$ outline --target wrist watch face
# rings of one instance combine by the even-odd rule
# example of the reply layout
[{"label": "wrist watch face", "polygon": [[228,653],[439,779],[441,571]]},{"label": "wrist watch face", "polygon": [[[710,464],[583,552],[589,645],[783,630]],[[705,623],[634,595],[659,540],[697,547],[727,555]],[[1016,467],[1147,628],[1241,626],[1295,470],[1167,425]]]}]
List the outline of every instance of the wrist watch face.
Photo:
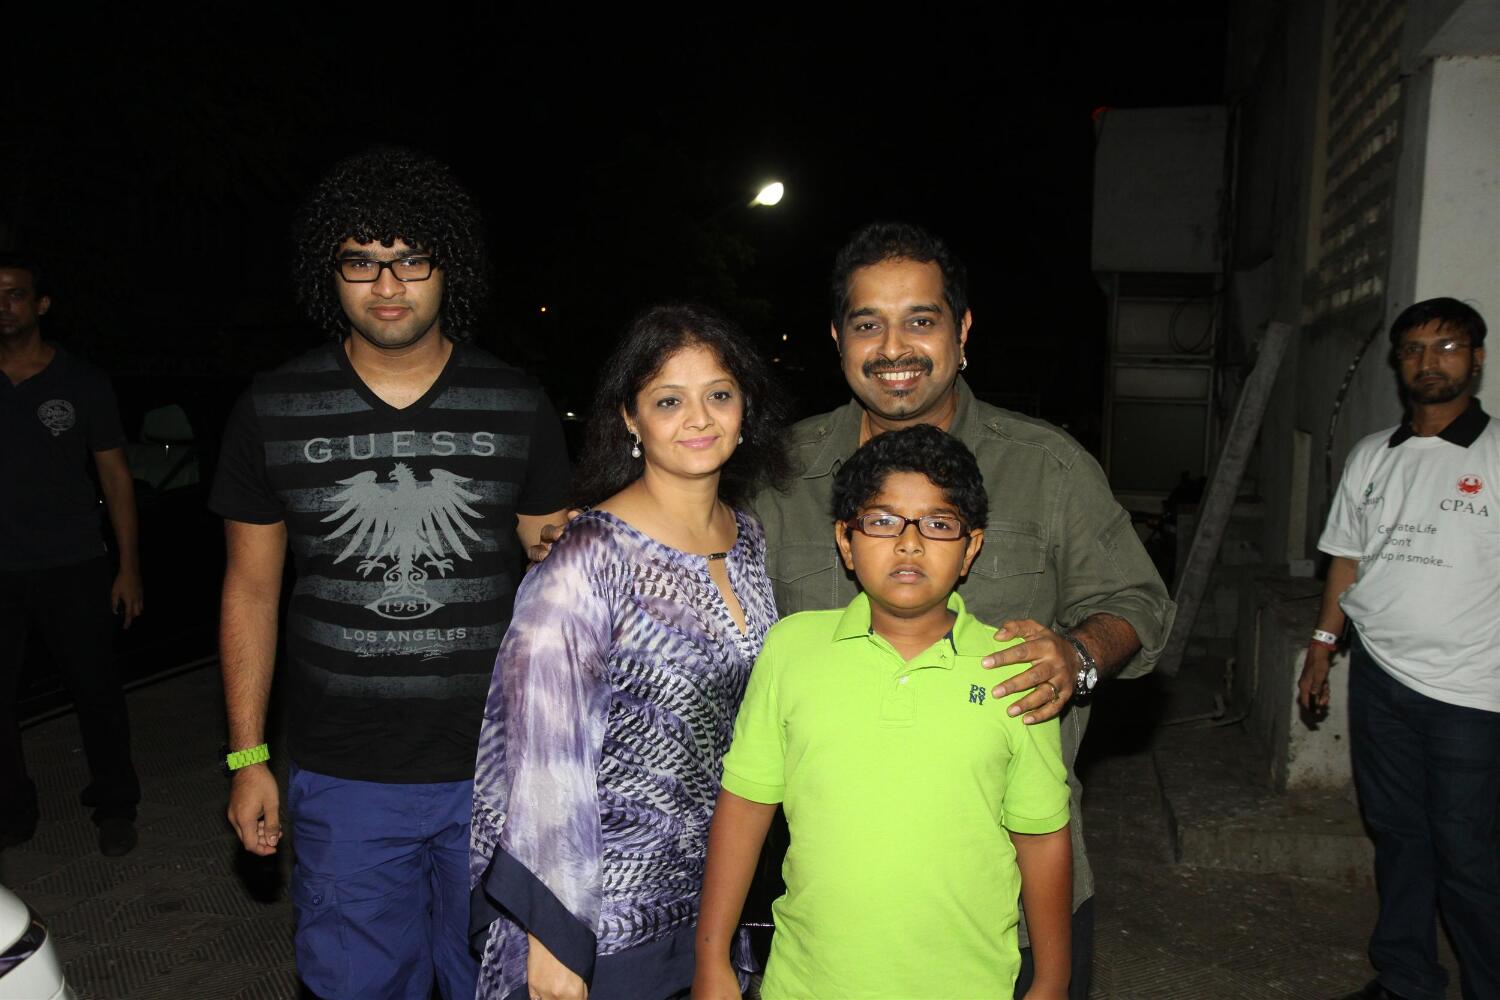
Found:
[{"label": "wrist watch face", "polygon": [[1098,683],[1098,672],[1096,667],[1091,665],[1079,673],[1077,680],[1077,687],[1080,694],[1090,694]]}]

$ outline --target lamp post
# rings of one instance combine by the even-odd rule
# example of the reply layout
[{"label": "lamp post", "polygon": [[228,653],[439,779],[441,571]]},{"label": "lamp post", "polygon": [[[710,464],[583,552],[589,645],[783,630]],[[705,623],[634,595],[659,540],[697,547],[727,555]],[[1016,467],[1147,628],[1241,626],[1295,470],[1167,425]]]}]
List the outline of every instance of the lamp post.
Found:
[{"label": "lamp post", "polygon": [[755,207],[760,206],[771,207],[777,205],[783,198],[785,194],[785,185],[779,181],[771,181],[764,185],[750,202],[748,207]]},{"label": "lamp post", "polygon": [[784,199],[786,188],[783,182],[773,180],[762,185],[755,196],[747,203],[736,199],[725,204],[712,214],[706,217],[703,222],[710,225],[718,223],[723,217],[737,209],[745,208],[772,207],[777,205]]}]

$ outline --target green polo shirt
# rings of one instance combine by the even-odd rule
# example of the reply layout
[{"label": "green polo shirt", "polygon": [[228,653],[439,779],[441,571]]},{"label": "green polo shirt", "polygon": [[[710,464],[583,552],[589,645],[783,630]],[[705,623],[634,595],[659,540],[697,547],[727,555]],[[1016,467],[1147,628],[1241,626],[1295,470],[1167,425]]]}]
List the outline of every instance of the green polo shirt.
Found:
[{"label": "green polo shirt", "polygon": [[[1054,627],[1072,627],[1099,611],[1123,618],[1132,625],[1144,648],[1118,673],[1124,679],[1149,673],[1170,632],[1175,607],[1127,515],[1115,499],[1100,466],[1070,436],[1049,424],[979,401],[962,378],[957,381],[958,404],[949,430],[976,455],[991,506],[983,548],[958,589],[975,615],[985,622],[1030,618]],[[833,542],[831,500],[834,475],[859,445],[862,408],[856,399],[840,408],[799,422],[787,433],[787,448],[797,473],[784,492],[766,488],[751,503],[766,532],[768,571],[780,614],[846,607],[859,589],[841,563]],[[1094,893],[1082,832],[1081,785],[1073,776],[1074,909]],[[1074,701],[1061,716],[1064,757],[1071,771],[1087,725],[1089,706]]]},{"label": "green polo shirt", "polygon": [[1027,727],[1004,711],[1011,700],[988,695],[998,678],[979,664],[983,656],[1003,647],[954,593],[947,606],[958,616],[950,635],[908,661],[871,628],[870,604],[862,593],[844,610],[800,613],[773,627],[753,670],[724,765],[723,787],[750,801],[783,804],[792,840],[782,868],[788,891],[772,905],[777,928],[762,990],[763,997],[1009,997],[1018,971],[1018,870],[1009,832],[1053,833],[1069,821],[1069,794],[1056,721]]}]

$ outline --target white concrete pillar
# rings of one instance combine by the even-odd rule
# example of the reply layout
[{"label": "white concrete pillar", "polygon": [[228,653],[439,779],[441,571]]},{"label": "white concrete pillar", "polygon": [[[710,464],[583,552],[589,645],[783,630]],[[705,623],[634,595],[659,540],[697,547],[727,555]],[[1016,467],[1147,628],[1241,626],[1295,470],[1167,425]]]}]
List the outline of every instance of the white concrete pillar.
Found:
[{"label": "white concrete pillar", "polygon": [[[1452,296],[1478,308],[1492,330],[1500,326],[1500,54],[1477,56],[1441,56],[1423,62],[1408,79],[1400,164],[1398,169],[1388,319],[1413,302],[1437,296]],[[1479,398],[1489,413],[1500,414],[1500,370],[1486,376]],[[1487,342],[1494,370],[1500,335]]]},{"label": "white concrete pillar", "polygon": [[1309,728],[1296,701],[1295,679],[1300,676],[1306,650],[1304,646],[1292,653],[1288,672],[1293,679],[1292,690],[1283,692],[1285,710],[1288,714],[1285,780],[1285,791],[1341,792],[1352,797],[1352,770],[1349,752],[1348,677],[1348,652],[1335,653],[1330,677],[1330,705],[1326,716],[1317,722],[1316,728]]}]

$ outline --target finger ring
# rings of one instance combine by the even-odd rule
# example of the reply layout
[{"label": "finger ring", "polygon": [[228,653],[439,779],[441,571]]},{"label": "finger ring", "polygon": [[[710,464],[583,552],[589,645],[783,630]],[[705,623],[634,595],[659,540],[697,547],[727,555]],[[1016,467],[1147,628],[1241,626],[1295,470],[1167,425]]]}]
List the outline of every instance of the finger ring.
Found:
[{"label": "finger ring", "polygon": [[1060,697],[1060,690],[1051,680],[1045,682],[1053,689],[1053,695],[1051,699],[1052,702],[1056,702]]}]

